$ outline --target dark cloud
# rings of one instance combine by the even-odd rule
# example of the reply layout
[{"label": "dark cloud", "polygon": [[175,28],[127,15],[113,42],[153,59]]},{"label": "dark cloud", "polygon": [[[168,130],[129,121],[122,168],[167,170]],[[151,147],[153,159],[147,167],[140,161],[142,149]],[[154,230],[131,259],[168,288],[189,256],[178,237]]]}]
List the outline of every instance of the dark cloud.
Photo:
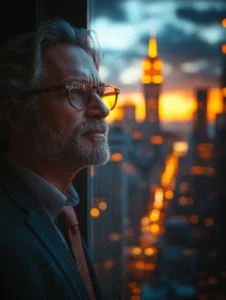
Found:
[{"label": "dark cloud", "polygon": [[92,2],[91,7],[91,19],[95,19],[99,17],[106,17],[106,18],[114,20],[116,22],[120,21],[124,21],[126,20],[126,16],[125,13],[122,8],[122,1],[120,0],[96,0],[94,1],[90,1]]},{"label": "dark cloud", "polygon": [[[157,37],[158,45],[159,55],[167,61],[176,65],[182,62],[187,61],[193,61],[197,59],[213,59],[221,55],[221,43],[210,44],[205,40],[196,34],[190,34],[186,33],[183,29],[169,24],[170,25],[166,25],[166,30],[162,31]],[[150,35],[146,34],[141,37],[140,42],[145,45],[148,45],[149,36]]]},{"label": "dark cloud", "polygon": [[205,10],[199,10],[187,6],[183,7],[179,7],[176,11],[177,16],[180,18],[185,19],[194,23],[196,23],[202,25],[211,25],[216,23],[220,24],[223,18],[225,18],[226,14],[226,4],[225,6],[220,9],[220,8],[207,7]]}]

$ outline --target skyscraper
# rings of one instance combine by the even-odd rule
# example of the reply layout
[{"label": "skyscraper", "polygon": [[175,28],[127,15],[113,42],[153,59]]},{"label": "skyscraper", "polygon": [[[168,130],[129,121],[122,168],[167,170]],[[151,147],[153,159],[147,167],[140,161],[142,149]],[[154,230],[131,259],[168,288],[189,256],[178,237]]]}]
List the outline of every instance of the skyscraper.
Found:
[{"label": "skyscraper", "polygon": [[[143,75],[141,81],[143,88],[145,103],[146,116],[144,121],[141,125],[142,139],[141,148],[143,154],[153,158],[156,161],[160,158],[155,155],[160,153],[159,148],[163,142],[159,143],[160,139],[162,142],[162,137],[160,135],[160,129],[159,106],[159,99],[162,85],[163,81],[162,71],[163,65],[162,60],[158,56],[157,41],[153,34],[149,41],[148,56],[143,59]],[[158,141],[156,145],[156,140]],[[153,140],[155,141],[153,144]]]},{"label": "skyscraper", "polygon": [[143,63],[143,75],[141,81],[143,87],[145,100],[146,112],[146,116],[145,121],[146,125],[145,127],[147,132],[145,133],[150,136],[159,132],[159,97],[161,89],[161,86],[163,82],[162,70],[163,66],[162,60],[158,57],[157,42],[156,38],[152,36],[149,41],[148,56],[144,58]]},{"label": "skyscraper", "polygon": [[[222,90],[222,94],[223,106],[225,112],[226,110],[226,40],[225,42],[222,46],[223,62],[222,61],[223,68],[220,82],[220,86]],[[222,26],[225,27],[225,31],[226,29],[226,18],[222,20]]]},{"label": "skyscraper", "polygon": [[92,218],[92,224],[93,236],[92,245],[92,253],[97,271],[102,284],[104,299],[123,299],[123,291],[125,279],[125,273],[126,257],[123,255],[125,247],[125,236],[128,196],[128,176],[124,169],[126,167],[125,162],[128,161],[128,150],[131,148],[130,143],[131,139],[129,134],[125,132],[123,128],[114,126],[110,128],[109,139],[109,143],[111,150],[111,158],[107,165],[95,167],[95,172],[93,176],[93,209],[99,208],[99,213],[96,218]]}]

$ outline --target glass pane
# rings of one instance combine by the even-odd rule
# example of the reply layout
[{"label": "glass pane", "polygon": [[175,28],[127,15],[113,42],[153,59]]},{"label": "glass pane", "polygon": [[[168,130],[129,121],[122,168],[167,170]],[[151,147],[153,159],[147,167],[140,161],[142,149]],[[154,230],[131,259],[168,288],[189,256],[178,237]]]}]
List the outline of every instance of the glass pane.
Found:
[{"label": "glass pane", "polygon": [[107,84],[116,86],[121,90],[116,108],[109,114],[108,121],[110,127],[109,138],[111,157],[108,164],[91,168],[92,183],[91,224],[92,229],[91,244],[93,257],[104,293],[104,299],[156,300],[213,299],[226,299],[226,241],[225,206],[226,143],[226,1],[190,0],[160,0],[156,1],[134,0],[118,1],[91,0],[91,29],[95,30],[105,55],[100,68],[101,79]]},{"label": "glass pane", "polygon": [[117,93],[116,95],[116,91],[113,87],[107,86],[109,87],[105,87],[101,89],[100,90],[100,95],[103,101],[108,108],[109,110],[113,109],[114,106],[116,101]]}]

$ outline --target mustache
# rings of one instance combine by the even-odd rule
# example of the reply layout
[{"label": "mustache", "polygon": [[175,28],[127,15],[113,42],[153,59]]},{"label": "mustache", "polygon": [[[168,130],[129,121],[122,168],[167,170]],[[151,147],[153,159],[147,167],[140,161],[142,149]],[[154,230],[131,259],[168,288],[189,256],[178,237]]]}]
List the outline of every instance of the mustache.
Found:
[{"label": "mustache", "polygon": [[81,124],[77,126],[76,130],[75,128],[75,133],[82,135],[91,131],[103,131],[107,133],[108,133],[109,129],[109,127],[106,122],[107,121],[101,120],[94,120],[92,121],[88,121]]}]

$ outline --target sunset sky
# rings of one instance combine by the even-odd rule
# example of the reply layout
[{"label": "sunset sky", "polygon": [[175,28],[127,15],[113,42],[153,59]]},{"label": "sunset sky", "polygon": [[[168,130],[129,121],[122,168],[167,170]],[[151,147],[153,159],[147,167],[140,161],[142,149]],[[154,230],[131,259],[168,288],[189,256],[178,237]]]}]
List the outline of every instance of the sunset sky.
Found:
[{"label": "sunset sky", "polygon": [[[214,121],[214,115],[222,109],[218,89],[221,72],[222,58],[221,47],[226,41],[226,29],[221,25],[221,20],[226,17],[226,0],[195,0],[157,0],[104,0],[92,0],[91,9],[91,21],[90,28],[96,32],[104,54],[100,70],[103,80],[120,88],[119,108],[124,103],[135,103],[137,120],[142,121],[144,117],[144,102],[140,80],[142,72],[142,60],[147,54],[150,35],[154,30],[158,43],[158,53],[163,62],[164,81],[160,101],[160,117],[162,122],[169,121],[185,121],[191,119],[196,106],[195,101],[195,89],[201,87],[210,88],[208,113],[210,121]],[[117,110],[112,112],[109,121],[121,116]]]}]

